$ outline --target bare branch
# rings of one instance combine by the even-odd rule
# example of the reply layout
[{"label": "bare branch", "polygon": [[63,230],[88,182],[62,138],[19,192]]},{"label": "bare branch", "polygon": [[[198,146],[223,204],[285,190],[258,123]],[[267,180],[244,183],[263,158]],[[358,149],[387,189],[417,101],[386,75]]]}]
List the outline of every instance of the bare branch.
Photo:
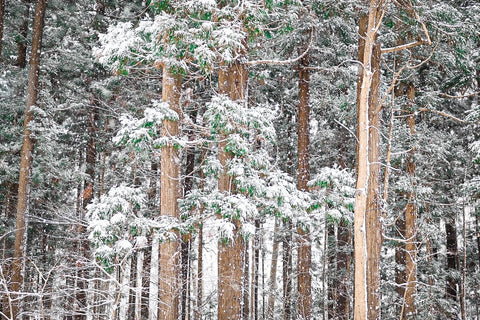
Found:
[{"label": "bare branch", "polygon": [[479,91],[471,94],[459,96],[454,96],[443,93],[442,93],[439,95],[445,98],[458,99],[462,99],[472,97],[478,95],[480,95],[480,91]]},{"label": "bare branch", "polygon": [[381,50],[382,55],[383,54],[388,53],[401,51],[407,49],[408,49],[425,44],[426,42],[422,40],[418,40],[418,41],[406,44],[391,48],[386,48]]},{"label": "bare branch", "polygon": [[443,116],[460,123],[469,123],[469,122],[458,118],[452,115],[446,113],[442,111],[433,110],[425,108],[419,108],[418,111],[423,112],[428,112],[437,114]]}]

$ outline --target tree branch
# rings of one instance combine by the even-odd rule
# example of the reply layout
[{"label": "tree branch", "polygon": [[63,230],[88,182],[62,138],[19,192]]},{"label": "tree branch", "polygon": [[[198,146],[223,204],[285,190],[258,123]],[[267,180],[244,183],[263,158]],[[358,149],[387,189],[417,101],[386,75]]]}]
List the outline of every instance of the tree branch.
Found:
[{"label": "tree branch", "polygon": [[454,96],[443,93],[440,93],[440,97],[441,96],[445,98],[458,99],[462,99],[472,97],[478,95],[480,95],[480,91],[479,91],[471,94],[459,96]]},{"label": "tree branch", "polygon": [[308,46],[304,52],[299,56],[293,59],[285,60],[263,60],[249,61],[244,64],[249,65],[258,65],[262,64],[275,65],[283,65],[292,64],[297,62],[305,56],[309,51],[312,45],[314,36],[313,35],[314,29],[312,26],[310,40]]},{"label": "tree branch", "polygon": [[423,112],[428,112],[437,114],[443,116],[460,123],[468,123],[468,121],[463,120],[456,117],[452,115],[446,113],[442,111],[433,110],[425,108],[419,108],[418,111]]},{"label": "tree branch", "polygon": [[422,40],[418,40],[418,41],[406,44],[391,48],[385,48],[381,50],[382,55],[383,54],[387,53],[396,52],[422,45],[428,43]]}]

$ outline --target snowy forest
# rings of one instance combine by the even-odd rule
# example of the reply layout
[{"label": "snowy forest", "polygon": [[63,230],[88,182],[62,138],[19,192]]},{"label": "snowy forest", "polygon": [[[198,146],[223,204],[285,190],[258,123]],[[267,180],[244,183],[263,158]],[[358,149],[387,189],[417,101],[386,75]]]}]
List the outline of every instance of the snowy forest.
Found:
[{"label": "snowy forest", "polygon": [[279,320],[480,319],[480,0],[4,0],[0,2],[0,320]]}]

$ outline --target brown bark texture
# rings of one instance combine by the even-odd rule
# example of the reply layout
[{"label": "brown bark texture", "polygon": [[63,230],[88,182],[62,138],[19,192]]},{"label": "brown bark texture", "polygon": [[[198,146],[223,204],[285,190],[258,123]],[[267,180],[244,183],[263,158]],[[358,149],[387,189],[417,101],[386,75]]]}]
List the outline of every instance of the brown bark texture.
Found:
[{"label": "brown bark texture", "polygon": [[12,303],[11,318],[16,320],[20,314],[21,297],[20,293],[23,285],[23,271],[25,248],[26,217],[28,208],[30,180],[30,176],[33,158],[34,141],[29,126],[34,117],[31,107],[37,103],[39,83],[39,77],[40,55],[44,23],[44,19],[47,0],[37,0],[36,4],[33,30],[32,53],[30,60],[30,66],[27,91],[27,95],[24,124],[22,147],[20,155],[21,157],[17,208],[16,219],[16,228],[14,248],[14,256],[12,268],[11,291],[15,299]]},{"label": "brown bark texture", "polygon": [[[180,279],[181,275],[180,262],[180,246],[177,240],[173,239],[160,243],[159,270],[159,294],[160,298],[159,307],[159,320],[178,320],[179,312]],[[179,218],[178,200],[181,194],[179,180],[180,166],[179,151],[171,142],[162,148],[161,155],[160,199],[161,198],[160,211],[161,217],[171,217],[175,219]],[[163,101],[169,103],[170,109],[177,112],[180,116],[180,103],[181,77],[179,73],[174,73],[168,65],[165,65],[163,69],[162,96]],[[178,135],[178,122],[166,119],[163,121],[162,136],[167,137],[174,137]]]},{"label": "brown bark texture", "polygon": [[[452,272],[458,271],[457,255],[458,255],[457,235],[457,231],[455,225],[455,219],[450,220],[452,221],[447,221],[445,225],[446,237],[447,263],[447,271]],[[458,280],[454,277],[449,276],[447,279],[446,294],[447,298],[452,300],[457,301],[457,290]]]},{"label": "brown bark texture", "polygon": [[[22,19],[22,22],[19,28],[18,38],[16,39],[17,45],[17,57],[16,62],[17,66],[21,68],[25,68],[27,63],[27,38],[28,32],[29,16],[31,0],[23,0],[24,8],[24,15]],[[32,45],[32,53],[33,51],[33,43]]]},{"label": "brown bark texture", "polygon": [[377,27],[380,23],[383,0],[370,0],[368,15],[361,15],[359,22],[359,61],[363,63],[359,74],[357,100],[357,174],[354,221],[354,264],[355,268],[354,279],[354,320],[375,319],[380,318],[380,293],[379,288],[380,278],[379,265],[380,261],[381,235],[379,196],[379,142],[380,118],[379,93],[380,75],[379,68],[381,48],[376,42],[377,36]]},{"label": "brown bark texture", "polygon": [[[298,130],[297,134],[298,140],[298,177],[297,186],[299,190],[304,191],[308,190],[307,184],[310,176],[309,156],[309,116],[310,110],[309,101],[310,77],[308,68],[309,64],[309,58],[307,53],[300,61],[299,70],[299,94],[298,117]],[[311,319],[311,307],[312,303],[311,290],[311,276],[310,272],[311,266],[311,246],[309,232],[300,227],[297,231],[299,232],[298,245],[297,269],[298,275],[297,283],[298,301],[298,319]]]},{"label": "brown bark texture", "polygon": [[336,275],[338,278],[336,289],[336,304],[335,313],[336,319],[346,320],[350,318],[350,275],[351,255],[350,251],[351,241],[351,231],[349,223],[342,219],[338,225],[337,234],[337,248],[336,271]]},{"label": "brown bark texture", "polygon": [[[417,263],[416,259],[417,253],[416,245],[417,221],[416,196],[415,192],[413,190],[407,194],[408,202],[405,209],[405,240],[406,238],[405,251],[406,281],[405,294],[405,306],[403,314],[405,319],[416,319],[416,314],[415,302],[417,275]],[[406,119],[411,136],[415,135],[415,115],[411,109],[412,105],[414,101],[415,91],[413,84],[409,83],[407,90],[407,97],[409,101],[407,107],[408,111],[408,115]],[[406,173],[413,182],[411,187],[415,187],[415,171],[416,167],[414,158],[415,156],[415,148],[412,148],[407,155],[406,168]]]},{"label": "brown bark texture", "polygon": [[[244,255],[245,249],[245,245],[243,237],[238,232],[241,227],[241,221],[233,218],[232,222],[235,226],[234,235],[233,239],[227,240],[221,240],[218,246],[218,320],[227,320],[242,319],[242,314],[243,310],[242,306],[243,300],[244,267],[245,259]],[[248,73],[244,65],[237,61],[229,65],[222,64],[219,74],[219,93],[227,95],[233,101],[239,101],[244,99],[245,88]],[[226,193],[230,193],[234,192],[233,179],[226,171],[227,163],[232,156],[225,149],[225,141],[219,144],[219,152],[218,157],[221,164],[224,169],[218,180],[218,188],[220,192]]]},{"label": "brown bark texture", "polygon": [[277,288],[277,280],[276,282],[277,272],[278,258],[279,244],[280,242],[278,238],[279,226],[279,222],[278,217],[275,221],[273,239],[272,258],[271,260],[270,277],[269,283],[270,287],[270,291],[268,297],[266,316],[266,320],[274,320],[275,293]]},{"label": "brown bark texture", "polygon": [[292,292],[292,276],[293,272],[292,267],[292,243],[293,239],[292,232],[292,222],[289,218],[284,224],[285,228],[285,235],[282,243],[283,257],[282,263],[283,291],[283,320],[292,320],[292,305],[293,301]]},{"label": "brown bark texture", "polygon": [[87,131],[89,137],[86,148],[86,156],[85,160],[86,168],[85,172],[89,178],[84,182],[85,188],[82,194],[82,209],[79,218],[80,222],[77,228],[78,238],[80,239],[76,244],[79,257],[76,265],[78,266],[77,274],[76,303],[77,303],[76,310],[74,317],[75,320],[81,320],[86,319],[87,295],[87,283],[85,279],[87,278],[87,272],[83,259],[88,259],[89,251],[89,241],[85,239],[86,233],[86,228],[83,221],[87,206],[93,200],[94,192],[95,169],[97,152],[96,151],[96,122],[98,119],[98,110],[93,96],[88,110]]},{"label": "brown bark texture", "polygon": [[369,174],[366,217],[367,221],[367,246],[368,250],[367,271],[367,288],[368,310],[368,319],[380,319],[380,302],[381,298],[380,291],[380,258],[382,242],[382,225],[380,220],[381,214],[380,175],[380,149],[381,109],[379,105],[380,69],[380,58],[381,50],[379,44],[375,44],[373,49],[372,60],[372,85],[369,98],[370,102],[368,114],[369,120]]},{"label": "brown bark texture", "polygon": [[7,0],[0,0],[0,63],[2,60],[3,36],[4,30],[5,6],[5,1]]}]

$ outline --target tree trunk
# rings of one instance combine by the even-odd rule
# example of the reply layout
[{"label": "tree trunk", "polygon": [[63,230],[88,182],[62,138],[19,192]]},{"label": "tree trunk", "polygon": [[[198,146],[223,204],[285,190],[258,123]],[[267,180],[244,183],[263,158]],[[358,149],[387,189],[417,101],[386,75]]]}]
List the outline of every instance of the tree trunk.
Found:
[{"label": "tree trunk", "polygon": [[354,259],[355,263],[354,286],[354,320],[379,319],[380,315],[380,293],[379,289],[380,275],[379,266],[380,262],[381,232],[379,200],[379,135],[380,113],[381,107],[378,100],[380,77],[379,65],[380,61],[380,46],[376,43],[377,35],[377,25],[380,25],[382,0],[371,0],[368,16],[364,15],[360,16],[359,31],[360,35],[359,42],[359,60],[364,64],[359,73],[357,100],[357,174],[354,221]]},{"label": "tree trunk", "polygon": [[12,269],[11,292],[16,296],[12,306],[11,315],[11,319],[19,319],[20,315],[22,299],[20,294],[23,284],[23,272],[25,248],[26,217],[28,209],[30,180],[30,176],[33,159],[33,155],[34,141],[29,126],[34,117],[31,107],[37,104],[39,76],[40,56],[46,6],[47,0],[37,0],[35,11],[35,17],[33,30],[32,53],[30,60],[30,68],[28,82],[26,106],[23,129],[23,139],[21,153],[19,184],[16,220],[16,227],[14,249],[14,256]]},{"label": "tree trunk", "polygon": [[202,308],[203,298],[203,227],[201,219],[200,221],[198,237],[198,249],[197,272],[197,298],[196,311],[196,315],[195,320],[202,320],[203,316]]},{"label": "tree trunk", "polygon": [[350,251],[351,239],[351,231],[349,223],[345,220],[342,219],[338,225],[337,236],[337,263],[336,267],[337,277],[339,277],[337,288],[336,315],[337,319],[341,319],[346,320],[350,318],[350,276],[351,255]]},{"label": "tree trunk", "polygon": [[275,221],[273,237],[273,243],[270,274],[269,284],[269,288],[270,292],[268,297],[267,312],[267,320],[274,320],[274,315],[275,299],[277,287],[277,267],[278,261],[279,241],[278,237],[279,229],[279,219],[275,217]]},{"label": "tree trunk", "polygon": [[[16,63],[18,67],[22,68],[22,69],[26,67],[27,59],[27,38],[28,34],[29,14],[30,10],[31,0],[22,0],[25,10],[22,18],[17,40],[16,39],[17,45],[17,56]],[[32,53],[33,51],[33,43],[32,45]]]},{"label": "tree trunk", "polygon": [[158,320],[158,306],[159,274],[159,238],[157,234],[154,234],[152,238],[151,258],[150,267],[149,292],[148,303],[148,320]]},{"label": "tree trunk", "polygon": [[[189,283],[190,285],[189,276],[189,260],[191,241],[191,236],[188,234],[183,237],[181,245],[181,271],[182,277],[181,284],[182,282],[181,297],[181,320],[185,320],[188,316],[187,311],[187,307],[189,299]],[[195,152],[194,148],[188,148],[187,150],[185,171],[184,188],[184,194],[186,194],[192,190],[193,186],[193,176],[195,168]],[[195,135],[193,130],[188,130],[189,141],[195,141]],[[196,123],[197,110],[194,110],[191,114],[192,123]]]},{"label": "tree trunk", "polygon": [[324,236],[326,240],[324,247],[325,248],[324,259],[325,263],[324,274],[325,279],[326,277],[327,297],[327,319],[336,319],[335,308],[337,301],[337,277],[335,265],[335,260],[336,256],[335,253],[337,250],[336,246],[335,229],[335,223],[329,220],[328,213],[325,216],[325,229]]},{"label": "tree trunk", "polygon": [[143,280],[143,272],[145,261],[145,253],[144,248],[147,244],[147,240],[144,236],[137,239],[137,252],[136,273],[135,306],[135,320],[142,320],[142,302]]},{"label": "tree trunk", "polygon": [[[309,57],[307,53],[300,61],[299,70],[299,94],[298,117],[298,129],[297,133],[298,139],[298,177],[297,186],[300,191],[308,191],[307,185],[310,173],[309,160],[309,116],[310,110],[309,101],[310,79],[308,67],[309,65]],[[298,242],[297,272],[298,274],[297,288],[298,294],[298,318],[307,320],[311,318],[311,307],[312,303],[311,290],[311,276],[310,272],[311,266],[311,247],[309,231],[302,228],[298,228],[299,237]]]},{"label": "tree trunk", "polygon": [[[445,226],[446,232],[446,239],[447,261],[447,272],[454,272],[458,271],[457,258],[457,233],[455,223],[455,219],[446,222]],[[457,301],[457,289],[458,281],[456,277],[447,276],[446,297],[454,301]]]},{"label": "tree trunk", "polygon": [[258,308],[259,288],[260,256],[260,249],[262,242],[260,232],[261,228],[260,219],[256,218],[255,221],[255,232],[254,245],[253,252],[254,250],[253,265],[253,282],[252,287],[253,285],[252,296],[252,320],[258,320],[258,314],[259,306]]},{"label": "tree trunk", "polygon": [[[405,307],[403,314],[405,319],[416,319],[415,297],[416,293],[416,285],[417,279],[416,274],[417,270],[416,266],[417,264],[416,259],[417,253],[416,246],[417,220],[416,197],[415,191],[413,190],[407,195],[408,202],[405,211],[405,239],[406,237],[405,252],[406,280],[405,295],[404,303]],[[415,153],[415,148],[412,148],[409,152],[406,163],[406,172],[410,180],[414,180],[415,178],[415,163],[414,159]],[[407,89],[407,97],[409,102],[406,109],[411,110],[415,94],[415,87],[410,83]],[[415,114],[410,110],[407,119],[407,124],[410,130],[411,136],[415,135]],[[412,189],[417,184],[413,181],[412,184]]]},{"label": "tree trunk", "polygon": [[292,273],[293,275],[292,266],[292,243],[293,239],[292,232],[292,222],[289,218],[284,224],[285,228],[285,234],[282,245],[283,255],[282,268],[283,266],[283,320],[292,320]]},{"label": "tree trunk", "polygon": [[4,22],[5,14],[4,16],[5,10],[5,1],[7,0],[0,0],[0,63],[2,60],[2,55],[3,49],[2,51],[3,45],[3,40],[4,26]]},{"label": "tree trunk", "polygon": [[119,319],[127,319],[129,308],[130,281],[131,271],[132,259],[131,255],[124,259],[125,261],[123,267],[124,268],[120,268],[121,276],[121,285],[119,293],[121,296],[119,303]]},{"label": "tree trunk", "polygon": [[250,301],[249,296],[250,298],[250,285],[251,281],[250,276],[250,252],[251,240],[244,240],[244,253],[243,276],[243,283],[242,287],[243,293],[242,318],[243,319],[250,319],[250,307],[249,303]]},{"label": "tree trunk", "polygon": [[[233,239],[226,241],[222,240],[218,245],[218,320],[227,320],[242,319],[243,286],[244,254],[244,239],[238,232],[241,227],[241,221],[233,218],[232,222],[235,226],[234,235]],[[222,64],[219,74],[219,94],[227,94],[232,101],[239,101],[244,99],[247,76],[247,71],[244,65],[237,61],[228,66]],[[226,172],[226,166],[231,156],[225,149],[226,145],[225,139],[221,139],[224,140],[220,143],[218,157],[221,164],[224,169],[219,178],[218,183],[218,188],[220,192],[227,193],[231,193],[235,191],[233,185],[232,177]]]},{"label": "tree trunk", "polygon": [[95,97],[92,96],[91,103],[88,108],[87,130],[89,138],[86,148],[86,155],[85,160],[86,168],[85,172],[88,178],[84,183],[85,188],[81,194],[82,208],[79,213],[79,223],[77,227],[78,239],[76,250],[78,254],[78,260],[76,264],[78,268],[77,272],[76,305],[77,309],[75,310],[74,317],[75,320],[82,320],[86,319],[87,301],[87,271],[85,268],[85,262],[90,254],[89,247],[89,242],[86,238],[86,230],[84,222],[85,214],[87,205],[93,200],[94,193],[95,169],[97,152],[96,151],[96,122],[98,119],[98,110],[95,104]]},{"label": "tree trunk", "polygon": [[[179,303],[181,272],[180,267],[180,246],[178,241],[174,239],[165,241],[160,244],[160,258],[159,288],[160,294],[159,319],[164,320],[178,320],[179,310]],[[166,146],[162,148],[161,157],[161,203],[160,212],[163,217],[171,217],[175,219],[179,219],[178,199],[180,198],[180,185],[179,181],[180,173],[180,166],[179,153],[176,146],[170,141]],[[170,70],[170,66],[165,65],[163,71],[163,79],[162,98],[164,102],[168,102],[171,109],[180,115],[180,103],[181,77],[179,73],[175,74]],[[163,121],[162,136],[167,137],[174,137],[178,135],[179,131],[177,121],[167,120]]]}]

